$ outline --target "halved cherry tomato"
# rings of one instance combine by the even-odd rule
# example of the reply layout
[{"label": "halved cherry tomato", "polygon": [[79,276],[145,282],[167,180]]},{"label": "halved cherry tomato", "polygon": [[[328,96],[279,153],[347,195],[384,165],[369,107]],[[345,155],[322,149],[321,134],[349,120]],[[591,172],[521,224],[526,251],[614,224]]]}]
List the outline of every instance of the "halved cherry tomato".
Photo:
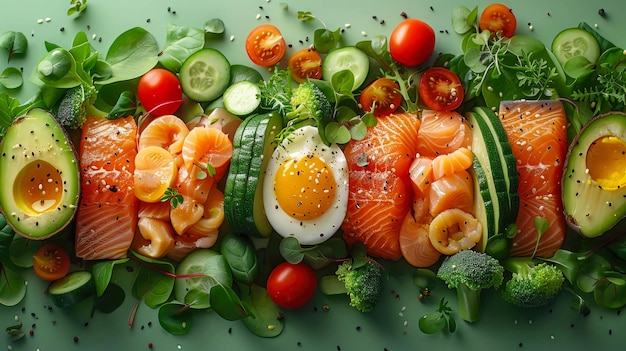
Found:
[{"label": "halved cherry tomato", "polygon": [[441,111],[450,111],[459,107],[464,98],[464,90],[459,78],[455,73],[445,68],[439,67],[433,67],[426,70],[420,78],[419,87],[419,92],[422,102],[430,109]]},{"label": "halved cherry tomato", "polygon": [[293,54],[289,59],[288,64],[292,78],[297,82],[300,83],[304,82],[307,78],[316,79],[321,79],[322,75],[322,71],[321,67],[322,61],[321,57],[317,51],[310,49],[301,49]]},{"label": "halved cherry tomato", "polygon": [[426,61],[434,51],[435,45],[435,33],[432,27],[427,23],[417,19],[406,19],[398,24],[391,33],[389,40],[389,50],[393,59],[406,66],[416,66]]},{"label": "halved cherry tomato", "polygon": [[69,272],[71,263],[68,253],[59,245],[55,243],[46,243],[40,248],[36,252],[33,257],[33,269],[36,275],[40,278],[47,281],[52,281],[60,279],[66,276]]},{"label": "halved cherry tomato", "polygon": [[274,268],[267,279],[267,291],[270,298],[278,305],[284,308],[290,309],[294,309],[304,306],[313,296],[317,287],[317,279],[314,270],[304,263],[292,264],[287,262],[283,262]]},{"label": "halved cherry tomato", "polygon": [[262,24],[252,29],[246,40],[246,52],[253,63],[262,66],[270,66],[274,65],[282,59],[286,51],[286,44],[281,32],[280,32],[278,28],[270,24]]},{"label": "halved cherry tomato", "polygon": [[511,9],[505,5],[497,3],[488,6],[484,9],[479,20],[479,28],[482,30],[488,30],[494,33],[501,31],[503,37],[511,38],[514,34],[516,29],[516,18]]},{"label": "halved cherry tomato", "polygon": [[373,110],[374,116],[386,116],[394,112],[398,108],[402,101],[402,96],[399,91],[400,88],[398,84],[389,78],[378,78],[364,89],[360,96],[360,100],[359,101],[364,111],[369,112]]},{"label": "halved cherry tomato", "polygon": [[147,72],[140,78],[137,89],[137,94],[141,104],[150,115],[158,116],[172,114],[177,111],[182,103],[182,90],[179,79],[175,74],[168,70],[160,68],[156,68]]}]

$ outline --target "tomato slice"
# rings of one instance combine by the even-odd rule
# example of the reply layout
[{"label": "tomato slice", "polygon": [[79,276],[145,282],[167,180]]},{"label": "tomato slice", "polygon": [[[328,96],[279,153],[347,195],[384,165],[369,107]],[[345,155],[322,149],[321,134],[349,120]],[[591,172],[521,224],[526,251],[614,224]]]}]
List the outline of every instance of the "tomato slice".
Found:
[{"label": "tomato slice", "polygon": [[71,263],[70,258],[66,250],[56,243],[46,243],[33,255],[33,269],[36,275],[40,278],[47,281],[52,281],[60,279],[66,276],[69,272]]},{"label": "tomato slice", "polygon": [[286,51],[286,44],[282,34],[276,26],[269,24],[262,24],[252,29],[246,40],[246,52],[253,63],[262,66],[270,66],[274,65],[282,59]]},{"label": "tomato slice", "polygon": [[453,72],[445,68],[439,67],[432,67],[424,72],[420,79],[419,86],[419,93],[422,101],[429,109],[440,111],[452,111],[460,106],[464,98],[464,89],[458,76]]},{"label": "tomato slice", "polygon": [[378,117],[383,116],[387,116],[394,112],[398,108],[402,101],[402,96],[399,91],[400,87],[396,82],[388,78],[378,78],[365,88],[361,94],[359,101],[364,111],[368,112],[372,111],[374,115]]},{"label": "tomato slice", "polygon": [[300,83],[304,82],[307,78],[316,79],[321,79],[322,75],[322,70],[321,66],[322,62],[322,58],[317,51],[310,49],[301,49],[293,54],[289,59],[288,64],[292,78],[297,82]]},{"label": "tomato slice", "polygon": [[495,3],[486,7],[483,11],[479,20],[479,28],[482,30],[488,30],[494,33],[501,31],[502,36],[509,38],[515,34],[516,26],[516,18],[511,9],[505,5],[497,3]]}]

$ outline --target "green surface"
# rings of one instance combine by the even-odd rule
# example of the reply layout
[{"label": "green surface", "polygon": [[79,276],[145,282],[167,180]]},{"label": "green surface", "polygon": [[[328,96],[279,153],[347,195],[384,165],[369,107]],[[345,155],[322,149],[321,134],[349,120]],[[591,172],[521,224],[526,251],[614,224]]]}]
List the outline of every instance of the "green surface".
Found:
[{"label": "green surface", "polygon": [[[11,342],[7,335],[0,336],[0,349],[25,350],[149,350],[150,342],[155,350],[275,350],[414,350],[418,349],[455,350],[619,349],[626,341],[624,319],[618,311],[594,308],[588,317],[579,317],[569,308],[570,300],[566,292],[552,306],[531,310],[520,310],[507,305],[497,295],[485,296],[483,320],[471,326],[456,318],[460,328],[453,334],[425,335],[418,330],[417,321],[422,314],[434,311],[442,294],[450,299],[452,308],[457,307],[454,296],[440,286],[433,291],[434,297],[421,303],[409,275],[390,279],[386,284],[386,293],[377,309],[372,314],[363,314],[349,307],[345,296],[326,297],[318,294],[312,302],[299,311],[285,311],[286,327],[282,335],[273,339],[264,339],[251,335],[240,322],[227,322],[214,313],[201,311],[195,313],[195,322],[190,335],[171,336],[158,325],[156,312],[141,303],[133,327],[129,329],[128,322],[134,303],[128,288],[135,274],[122,265],[116,268],[114,280],[127,287],[127,297],[124,305],[111,314],[96,313],[92,316],[89,301],[65,310],[54,307],[45,293],[46,284],[29,275],[27,297],[16,308],[0,307],[0,331],[13,323],[16,317],[23,322],[26,335],[22,340]],[[453,7],[462,1],[401,1],[345,0],[289,1],[289,13],[282,8],[279,0],[202,1],[198,0],[159,1],[153,0],[90,0],[88,12],[76,19],[65,15],[69,0],[26,0],[6,4],[0,14],[0,32],[11,30],[24,32],[29,40],[28,55],[11,59],[11,65],[24,68],[24,78],[28,79],[36,62],[44,52],[44,40],[68,47],[76,31],[87,31],[89,38],[94,34],[93,46],[104,54],[114,38],[134,25],[146,28],[163,44],[168,23],[200,27],[211,18],[222,18],[226,27],[225,35],[214,43],[233,63],[250,64],[244,50],[245,36],[250,29],[264,21],[280,26],[293,51],[312,44],[312,31],[318,24],[303,24],[294,17],[297,10],[310,10],[332,28],[345,27],[345,41],[351,43],[378,34],[388,34],[401,19],[400,12],[428,21],[437,32],[437,52],[459,52],[459,38],[451,29],[450,14]],[[529,0],[522,2],[507,1],[518,17],[518,32],[535,35],[549,45],[553,37],[564,28],[576,26],[581,20],[596,25],[600,33],[618,45],[626,46],[626,25],[622,18],[626,4],[620,1]],[[18,93],[24,100],[32,95],[34,88],[28,81]],[[464,2],[468,6],[484,6],[488,1]],[[6,52],[0,54],[1,68],[6,66]],[[606,9],[606,17],[598,16],[598,8]],[[326,312],[324,303],[331,308]]]}]

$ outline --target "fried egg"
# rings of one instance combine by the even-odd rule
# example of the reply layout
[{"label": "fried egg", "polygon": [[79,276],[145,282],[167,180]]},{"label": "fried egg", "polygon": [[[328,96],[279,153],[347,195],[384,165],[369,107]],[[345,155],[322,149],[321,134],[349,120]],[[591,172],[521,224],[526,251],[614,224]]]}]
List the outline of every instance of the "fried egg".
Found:
[{"label": "fried egg", "polygon": [[263,201],[268,220],[276,232],[285,237],[296,237],[302,245],[314,245],[329,239],[339,229],[346,214],[348,194],[348,165],[342,150],[335,144],[328,146],[323,143],[315,126],[305,126],[294,131],[278,145],[268,163],[263,185]]}]

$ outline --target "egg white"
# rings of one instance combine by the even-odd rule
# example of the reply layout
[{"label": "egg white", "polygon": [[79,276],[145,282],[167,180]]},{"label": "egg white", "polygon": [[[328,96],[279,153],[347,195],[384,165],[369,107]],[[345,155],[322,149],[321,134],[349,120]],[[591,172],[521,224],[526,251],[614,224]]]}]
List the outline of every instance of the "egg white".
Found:
[{"label": "egg white", "polygon": [[[277,233],[284,237],[296,237],[302,245],[313,245],[321,243],[333,236],[339,229],[344,219],[347,210],[348,190],[348,168],[347,161],[343,152],[335,143],[330,146],[325,145],[319,136],[317,128],[312,126],[305,126],[294,131],[275,149],[267,167],[263,185],[263,199],[265,211],[269,222]],[[335,196],[329,209],[317,218],[309,220],[300,220],[289,215],[281,208],[273,189],[281,184],[275,184],[275,178],[280,166],[289,160],[304,158],[311,155],[319,157],[331,169],[337,186]]]}]

